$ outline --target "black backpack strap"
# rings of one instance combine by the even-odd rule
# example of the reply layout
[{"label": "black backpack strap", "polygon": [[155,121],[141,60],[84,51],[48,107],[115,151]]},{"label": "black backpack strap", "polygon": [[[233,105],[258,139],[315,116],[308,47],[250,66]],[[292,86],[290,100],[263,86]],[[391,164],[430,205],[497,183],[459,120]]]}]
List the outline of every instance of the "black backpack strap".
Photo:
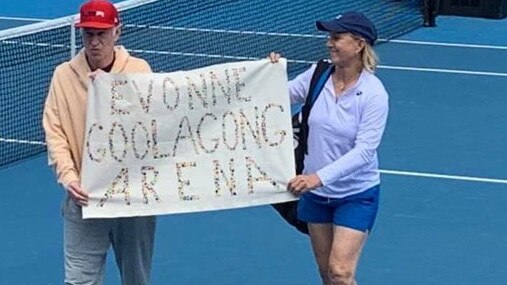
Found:
[{"label": "black backpack strap", "polygon": [[316,68],[312,76],[310,83],[309,89],[305,103],[302,109],[301,136],[299,141],[302,146],[304,153],[308,153],[307,143],[308,133],[309,135],[308,120],[311,109],[316,101],[329,77],[330,77],[334,69],[332,64],[327,60],[320,60],[317,64]]},{"label": "black backpack strap", "polygon": [[[296,173],[298,174],[302,173],[304,158],[307,148],[307,143],[308,125],[307,123],[311,108],[322,90],[333,70],[333,65],[327,61],[321,59],[317,64],[316,68],[312,76],[308,93],[305,104],[302,109],[302,120],[300,126],[299,146],[295,149],[296,167]],[[272,204],[273,208],[291,225],[295,227],[300,232],[304,234],[309,234],[307,223],[302,221],[297,218],[297,213],[298,201],[290,201],[287,202]],[[296,116],[296,121],[299,122],[299,121]]]}]

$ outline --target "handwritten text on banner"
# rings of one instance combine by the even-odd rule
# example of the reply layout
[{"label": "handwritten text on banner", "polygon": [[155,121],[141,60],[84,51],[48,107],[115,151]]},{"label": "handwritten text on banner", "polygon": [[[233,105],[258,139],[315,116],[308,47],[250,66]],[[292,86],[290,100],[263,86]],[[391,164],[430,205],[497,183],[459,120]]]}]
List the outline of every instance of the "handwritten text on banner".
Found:
[{"label": "handwritten text on banner", "polygon": [[261,60],[223,64],[184,72],[122,75],[102,74],[96,77],[89,91],[85,143],[83,153],[82,186],[90,195],[89,206],[83,209],[83,216],[87,218],[155,215],[244,207],[293,200],[293,196],[287,193],[286,184],[294,175],[294,167],[290,110],[287,87],[286,62],[282,60],[275,64]]}]

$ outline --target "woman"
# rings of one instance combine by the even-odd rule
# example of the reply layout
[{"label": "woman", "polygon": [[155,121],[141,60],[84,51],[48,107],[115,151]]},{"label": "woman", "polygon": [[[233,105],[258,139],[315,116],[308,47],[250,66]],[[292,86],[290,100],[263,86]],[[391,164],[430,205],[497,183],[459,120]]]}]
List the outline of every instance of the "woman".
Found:
[{"label": "woman", "polygon": [[[317,29],[330,33],[326,44],[334,70],[312,108],[309,119],[308,151],[304,161],[305,167],[303,173],[290,180],[288,186],[289,191],[300,196],[297,218],[308,223],[312,245],[322,281],[324,285],[347,284],[356,284],[355,273],[361,250],[374,223],[377,213],[379,200],[380,178],[378,167],[377,151],[386,123],[388,112],[388,95],[382,83],[373,73],[377,64],[377,58],[372,48],[377,36],[373,23],[363,14],[355,12],[347,12],[330,21],[316,21]],[[304,103],[308,92],[310,82],[315,66],[288,82],[291,103],[296,104]],[[271,61],[276,62],[280,56],[271,52],[270,57]]]}]

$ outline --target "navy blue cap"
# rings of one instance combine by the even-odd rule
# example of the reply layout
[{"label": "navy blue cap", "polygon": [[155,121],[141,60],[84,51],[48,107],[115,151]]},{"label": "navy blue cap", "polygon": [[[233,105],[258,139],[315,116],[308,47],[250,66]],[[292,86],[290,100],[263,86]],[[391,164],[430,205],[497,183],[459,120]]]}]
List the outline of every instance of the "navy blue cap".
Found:
[{"label": "navy blue cap", "polygon": [[317,29],[323,31],[339,33],[348,32],[358,36],[362,37],[372,46],[377,38],[377,34],[376,29],[373,23],[364,14],[357,12],[347,12],[340,15],[335,18],[335,19],[327,21],[317,21],[316,23]]}]

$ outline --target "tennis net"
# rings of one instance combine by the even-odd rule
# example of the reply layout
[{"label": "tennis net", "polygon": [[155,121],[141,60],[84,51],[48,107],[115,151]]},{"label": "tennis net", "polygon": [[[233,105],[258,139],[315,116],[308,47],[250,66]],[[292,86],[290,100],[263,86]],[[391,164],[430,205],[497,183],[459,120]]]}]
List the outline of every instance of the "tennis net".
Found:
[{"label": "tennis net", "polygon": [[[223,62],[263,58],[271,51],[277,51],[289,59],[288,72],[290,78],[307,68],[309,64],[327,56],[324,47],[325,35],[315,30],[315,19],[331,19],[341,12],[354,10],[362,12],[371,18],[376,25],[382,42],[423,25],[423,0],[369,0],[355,1],[341,0],[325,2],[313,0],[171,0],[130,0],[118,4],[123,25],[123,34],[120,41],[133,54],[147,60],[156,72],[168,72],[185,69],[191,69]],[[0,167],[45,151],[44,136],[41,124],[43,106],[53,71],[58,64],[67,60],[81,48],[80,33],[72,27],[78,15],[74,15],[0,32]]]}]

